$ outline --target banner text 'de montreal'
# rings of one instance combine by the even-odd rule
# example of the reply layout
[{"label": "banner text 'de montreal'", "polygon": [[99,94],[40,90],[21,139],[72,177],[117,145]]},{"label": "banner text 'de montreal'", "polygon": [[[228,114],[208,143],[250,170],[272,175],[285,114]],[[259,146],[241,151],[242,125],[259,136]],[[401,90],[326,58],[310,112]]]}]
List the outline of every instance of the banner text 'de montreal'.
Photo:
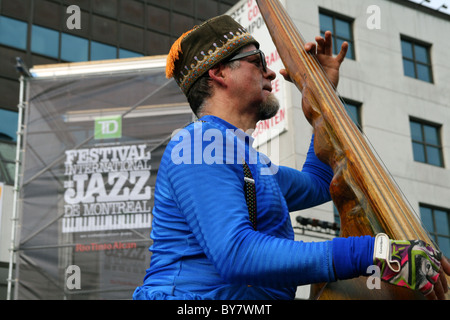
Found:
[{"label": "banner text 'de montreal'", "polygon": [[104,215],[149,213],[151,209],[147,201],[151,199],[151,188],[148,184],[151,166],[150,164],[151,156],[150,152],[146,150],[148,146],[143,145],[127,145],[108,147],[101,147],[71,150],[66,150],[66,157],[64,175],[68,178],[64,183],[65,190],[64,195],[64,217],[84,217]]}]

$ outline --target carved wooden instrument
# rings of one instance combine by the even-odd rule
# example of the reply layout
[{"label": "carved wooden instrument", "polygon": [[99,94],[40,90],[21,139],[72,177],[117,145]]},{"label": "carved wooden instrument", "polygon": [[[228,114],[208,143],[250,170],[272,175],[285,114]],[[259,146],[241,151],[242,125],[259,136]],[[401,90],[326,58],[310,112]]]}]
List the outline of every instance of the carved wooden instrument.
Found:
[{"label": "carved wooden instrument", "polygon": [[[280,56],[291,78],[311,107],[303,110],[315,133],[314,145],[317,157],[332,167],[334,175],[330,188],[333,201],[340,214],[341,224],[341,237],[353,236],[372,235],[383,232],[393,239],[420,239],[428,243],[433,243],[415,214],[411,210],[398,188],[376,158],[362,134],[347,114],[345,108],[316,58],[304,50],[305,42],[279,0],[257,0],[258,6]],[[360,278],[313,286],[311,298],[332,299],[423,299],[422,295],[411,290],[387,284],[382,282],[381,289],[368,290],[365,276]]]}]

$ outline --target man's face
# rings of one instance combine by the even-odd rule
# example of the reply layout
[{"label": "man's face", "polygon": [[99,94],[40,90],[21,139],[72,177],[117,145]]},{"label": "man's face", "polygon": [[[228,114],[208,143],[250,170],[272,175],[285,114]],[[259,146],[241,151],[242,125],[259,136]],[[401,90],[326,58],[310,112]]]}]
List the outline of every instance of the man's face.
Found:
[{"label": "man's face", "polygon": [[[254,112],[258,112],[258,120],[265,120],[275,116],[279,108],[279,102],[272,92],[271,82],[275,79],[276,75],[272,70],[266,68],[266,71],[263,70],[262,58],[260,54],[255,54],[239,59],[240,67],[233,70],[233,76],[232,91],[247,105],[251,108],[254,108]],[[256,50],[255,45],[249,45],[242,50],[241,53]]]}]

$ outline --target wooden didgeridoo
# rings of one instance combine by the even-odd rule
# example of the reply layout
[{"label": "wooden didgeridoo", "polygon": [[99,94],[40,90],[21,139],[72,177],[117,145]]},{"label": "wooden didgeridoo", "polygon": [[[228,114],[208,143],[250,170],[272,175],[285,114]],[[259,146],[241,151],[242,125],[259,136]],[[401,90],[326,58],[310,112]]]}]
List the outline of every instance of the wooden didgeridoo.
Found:
[{"label": "wooden didgeridoo", "polygon": [[[280,56],[293,82],[302,93],[303,98],[309,103],[303,105],[303,112],[314,129],[315,134],[314,145],[318,158],[332,167],[334,175],[330,188],[333,201],[339,213],[341,221],[341,237],[351,236],[374,235],[384,232],[392,239],[419,239],[431,244],[433,242],[415,214],[411,210],[400,191],[379,162],[359,130],[350,118],[336,92],[316,58],[304,50],[305,42],[284,8],[278,0],[257,0],[258,6]],[[425,299],[421,293],[381,282],[381,289],[369,289],[365,277],[312,286],[311,299]]]}]

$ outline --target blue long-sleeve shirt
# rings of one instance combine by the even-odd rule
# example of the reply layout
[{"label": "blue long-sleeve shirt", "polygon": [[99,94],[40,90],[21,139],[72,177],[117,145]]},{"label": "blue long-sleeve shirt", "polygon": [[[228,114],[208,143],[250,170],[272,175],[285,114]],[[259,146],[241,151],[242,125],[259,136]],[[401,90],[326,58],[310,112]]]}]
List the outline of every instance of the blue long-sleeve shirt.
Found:
[{"label": "blue long-sleeve shirt", "polygon": [[[329,185],[333,175],[331,168],[324,164],[315,156],[312,143],[302,171],[271,164],[267,157],[255,151],[251,146],[253,139],[222,119],[212,116],[206,116],[179,132],[169,143],[163,156],[156,181],[151,238],[154,242],[150,249],[152,254],[150,267],[145,276],[143,285],[137,288],[133,296],[134,299],[293,299],[297,285],[319,282],[334,281],[332,241],[310,243],[295,241],[289,212],[318,205],[330,200]],[[244,177],[242,156],[248,164],[255,182],[257,203],[257,231],[252,229],[244,193]],[[352,250],[352,245],[345,243],[338,252]]]}]

